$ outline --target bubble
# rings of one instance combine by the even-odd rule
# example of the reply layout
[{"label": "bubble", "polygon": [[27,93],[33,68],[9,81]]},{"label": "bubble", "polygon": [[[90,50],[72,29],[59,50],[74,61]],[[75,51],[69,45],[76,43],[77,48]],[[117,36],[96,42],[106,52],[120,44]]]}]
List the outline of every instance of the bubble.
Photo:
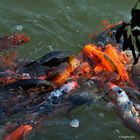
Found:
[{"label": "bubble", "polygon": [[79,126],[79,120],[75,119],[73,119],[70,123],[69,125],[74,128],[80,127]]},{"label": "bubble", "polygon": [[23,29],[22,25],[17,25],[12,28],[12,33],[18,33],[22,31]]},{"label": "bubble", "polygon": [[99,117],[102,118],[104,118],[104,114],[103,113],[99,113]]},{"label": "bubble", "polygon": [[71,8],[68,6],[65,8],[69,10]]},{"label": "bubble", "polygon": [[112,132],[116,135],[119,135],[120,134],[120,130],[118,129],[116,129]]},{"label": "bubble", "polygon": [[109,102],[106,107],[108,110],[112,110],[114,106],[115,105],[111,102]]}]

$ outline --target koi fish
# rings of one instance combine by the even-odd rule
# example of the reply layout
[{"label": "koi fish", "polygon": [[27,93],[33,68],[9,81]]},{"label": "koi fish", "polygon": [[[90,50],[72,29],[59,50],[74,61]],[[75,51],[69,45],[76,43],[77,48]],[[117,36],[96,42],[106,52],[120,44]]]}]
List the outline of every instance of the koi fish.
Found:
[{"label": "koi fish", "polygon": [[58,66],[57,67],[57,68],[52,71],[48,74],[48,79],[46,80],[52,80],[52,81],[56,87],[60,87],[61,86],[67,81],[68,81],[68,79],[71,75],[71,74],[80,64],[80,59],[79,61],[76,57],[75,59],[72,55],[73,58],[70,58],[69,62],[65,63],[67,62],[62,63]]},{"label": "koi fish", "polygon": [[111,58],[103,52],[98,49],[97,48],[97,47],[92,44],[89,44],[85,46],[84,49],[84,53],[90,58],[94,61],[94,56],[97,56],[101,62],[100,65],[101,63],[103,67],[107,70],[111,72],[115,72],[117,69],[116,65],[115,64],[112,60],[113,59],[109,59]]},{"label": "koi fish", "polygon": [[32,126],[30,125],[22,125],[19,127],[13,132],[3,139],[6,140],[20,140],[26,137],[27,134],[32,130]]},{"label": "koi fish", "polygon": [[122,63],[120,59],[120,56],[122,56],[120,52],[120,55],[116,48],[114,48],[111,44],[107,44],[109,45],[106,45],[105,51],[104,51],[113,61],[116,65],[117,66],[117,70],[119,74],[123,81],[124,80],[130,80],[129,77],[129,76],[124,65]]},{"label": "koi fish", "polygon": [[48,99],[50,99],[54,97],[58,98],[59,97],[65,95],[63,94],[68,94],[69,93],[73,90],[78,87],[78,83],[75,81],[71,82],[69,82],[61,87],[61,88],[55,91],[52,91],[49,96]]},{"label": "koi fish", "polygon": [[14,35],[1,37],[0,40],[0,49],[4,50],[2,49],[15,48],[17,46],[21,45],[25,43],[29,42],[30,38],[31,37],[29,37],[24,34],[16,34]]},{"label": "koi fish", "polygon": [[98,73],[98,71],[105,70],[109,71],[110,72],[117,72],[122,80],[124,81],[126,81],[124,80],[129,81],[129,76],[124,65],[122,63],[119,58],[120,55],[121,57],[121,54],[117,54],[117,50],[110,44],[106,45],[106,47],[104,51],[99,50],[96,46],[92,44],[87,44],[89,45],[86,45],[84,49],[84,53],[93,61],[96,61],[95,57],[96,58],[97,56],[99,62],[95,68],[94,71]]},{"label": "koi fish", "polygon": [[[34,108],[31,109],[30,112],[38,112],[38,110],[42,107],[43,109],[44,107],[46,112],[46,109],[48,106],[49,108],[49,112],[51,108],[50,105],[51,105],[55,102],[56,102],[61,99],[64,95],[69,94],[78,87],[78,83],[75,81],[71,81],[73,82],[67,82],[69,83],[65,84],[60,88],[56,90],[50,92],[47,100],[45,100],[45,101]],[[44,109],[40,110],[43,111],[43,110]]]},{"label": "koi fish", "polygon": [[136,108],[132,101],[131,101],[127,95],[124,90],[123,90],[118,86],[112,83],[108,83],[107,87],[109,90],[109,97],[111,98],[111,102],[113,103],[115,110],[119,116],[122,120],[125,125],[132,130],[139,134],[140,134],[140,118],[139,113]]}]

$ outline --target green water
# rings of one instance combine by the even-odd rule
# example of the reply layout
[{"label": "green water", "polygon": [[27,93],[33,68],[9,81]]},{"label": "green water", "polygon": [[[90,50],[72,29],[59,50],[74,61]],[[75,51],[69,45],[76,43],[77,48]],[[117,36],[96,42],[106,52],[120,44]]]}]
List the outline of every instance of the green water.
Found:
[{"label": "green water", "polygon": [[[6,35],[12,33],[12,28],[17,25],[22,25],[24,33],[31,37],[31,41],[18,49],[20,56],[24,58],[35,59],[45,54],[50,51],[55,50],[67,50],[71,51],[75,53],[79,52],[85,43],[89,40],[92,33],[103,27],[101,23],[102,20],[106,20],[111,23],[114,23],[120,20],[128,21],[130,18],[130,11],[134,4],[135,4],[136,0],[0,0],[0,36]],[[68,126],[69,120],[64,116],[58,118],[56,117],[46,121],[42,127],[34,130],[30,136],[30,140],[92,140],[98,140],[105,139],[103,140],[132,139],[139,139],[136,134],[127,129],[116,116],[112,111],[108,111],[105,107],[100,108],[98,107],[85,107],[80,111],[73,113],[73,117],[80,120],[80,127],[75,129]],[[101,112],[105,115],[103,117],[99,117]],[[129,138],[123,138],[119,136],[129,136]]]}]

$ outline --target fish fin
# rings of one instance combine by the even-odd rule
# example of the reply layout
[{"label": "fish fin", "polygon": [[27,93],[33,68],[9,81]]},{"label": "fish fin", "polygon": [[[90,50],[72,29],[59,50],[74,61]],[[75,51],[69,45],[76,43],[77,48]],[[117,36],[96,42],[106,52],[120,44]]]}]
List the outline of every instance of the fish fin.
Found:
[{"label": "fish fin", "polygon": [[[137,50],[139,52],[138,56],[136,56],[136,58],[134,59],[134,62],[133,65],[137,64],[140,56],[140,48],[139,47],[140,46],[140,43],[139,40],[137,38],[135,38],[136,39],[136,44],[135,45],[137,46]],[[135,50],[134,50],[135,53]],[[134,48],[135,49],[135,48]],[[136,55],[136,54],[135,55]]]},{"label": "fish fin", "polygon": [[[137,49],[140,54],[140,36],[138,36],[134,38],[136,39],[136,46],[137,46]],[[138,38],[139,37],[139,38]]]},{"label": "fish fin", "polygon": [[24,67],[29,67],[35,64],[36,62],[37,61],[32,61],[26,64],[25,65]]},{"label": "fish fin", "polygon": [[137,64],[139,56],[140,55],[136,56],[134,44],[132,42],[132,38],[133,37],[129,36],[128,40],[127,40],[129,44],[129,47],[132,52],[133,58],[134,60],[133,65]]},{"label": "fish fin", "polygon": [[122,49],[123,47],[123,51],[127,50],[129,46],[127,35],[127,31],[124,31],[123,35],[124,39],[123,45]]},{"label": "fish fin", "polygon": [[133,65],[136,65],[138,62],[140,55],[139,53],[138,57],[135,58],[137,59],[134,59]]},{"label": "fish fin", "polygon": [[122,36],[126,26],[128,25],[124,23],[122,23],[122,25],[117,31],[115,36],[117,43],[119,43],[121,36]]}]

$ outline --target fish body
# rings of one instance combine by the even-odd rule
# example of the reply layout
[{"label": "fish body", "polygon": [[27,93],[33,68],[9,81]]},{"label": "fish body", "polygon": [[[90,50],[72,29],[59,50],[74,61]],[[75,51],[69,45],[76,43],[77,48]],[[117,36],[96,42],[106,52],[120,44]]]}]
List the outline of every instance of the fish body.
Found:
[{"label": "fish body", "polygon": [[129,79],[130,81],[129,76],[124,65],[123,64],[120,59],[121,56],[121,52],[120,54],[117,49],[114,47],[113,48],[111,44],[107,44],[109,45],[106,45],[105,52],[113,61],[115,63],[117,67],[117,72],[118,72],[120,76],[123,81],[128,81]]},{"label": "fish body", "polygon": [[[98,50],[100,49],[96,47],[96,46],[92,44],[89,44],[84,47],[84,52],[87,57],[92,61],[97,61],[97,64],[95,68],[94,69],[95,72],[98,73],[101,71],[105,70],[110,72],[114,72],[118,73],[118,76],[124,81],[128,81],[130,80],[129,77],[128,73],[127,73],[125,65],[121,62],[124,60],[125,60],[125,58],[122,60],[123,57],[121,53],[119,54],[118,50],[110,44],[106,45],[104,51],[102,50]],[[98,59],[100,60],[95,60]]]},{"label": "fish body", "polygon": [[28,133],[32,130],[32,126],[30,125],[22,125],[19,127],[13,132],[3,139],[6,140],[20,140],[25,138]]},{"label": "fish body", "polygon": [[[120,21],[114,24],[109,24],[109,26],[107,25],[105,29],[100,31],[100,32],[97,33],[96,31],[94,35],[93,33],[92,39],[92,43],[97,45],[98,46],[104,48],[107,44],[111,44],[110,43],[114,45],[116,44],[116,40],[115,36],[116,32],[122,25],[122,21]],[[121,40],[122,42],[119,43],[122,44],[123,41],[124,40]]]},{"label": "fish body", "polygon": [[119,116],[122,120],[125,125],[132,130],[139,134],[140,134],[140,118],[139,113],[135,107],[133,103],[129,98],[125,92],[126,91],[124,91],[118,86],[112,83],[108,83],[107,87],[109,90],[110,91],[109,96],[110,97],[113,104],[114,104],[115,110]]},{"label": "fish body", "polygon": [[45,80],[35,79],[20,79],[18,80],[17,80],[11,83],[4,86],[3,86],[2,90],[8,90],[6,91],[13,89],[18,90],[22,89],[26,90],[33,89],[33,88],[37,90],[38,87],[40,90],[41,93],[41,86],[43,89],[43,86],[46,90],[44,91],[50,90],[48,89],[53,89],[53,85],[52,83]]},{"label": "fish body", "polygon": [[71,92],[73,90],[77,88],[78,87],[78,83],[75,81],[71,82],[67,82],[69,83],[65,84],[59,89],[51,92],[49,97],[47,98],[50,99],[55,98],[53,97],[59,98],[59,97]]},{"label": "fish body", "polygon": [[13,38],[11,39],[11,43],[13,46],[20,45],[24,44],[25,43],[29,42],[30,38],[31,37],[29,37],[24,34],[17,34],[13,35]]},{"label": "fish body", "polygon": [[63,51],[55,51],[48,53],[42,57],[30,63],[26,64],[23,68],[18,71],[21,73],[28,73],[33,77],[44,78],[44,80],[47,80],[53,82],[56,87],[60,87],[61,86],[67,81],[70,76],[70,75],[73,70],[72,64],[76,62],[69,63],[70,60],[69,60],[72,55],[72,53],[71,52]]}]

